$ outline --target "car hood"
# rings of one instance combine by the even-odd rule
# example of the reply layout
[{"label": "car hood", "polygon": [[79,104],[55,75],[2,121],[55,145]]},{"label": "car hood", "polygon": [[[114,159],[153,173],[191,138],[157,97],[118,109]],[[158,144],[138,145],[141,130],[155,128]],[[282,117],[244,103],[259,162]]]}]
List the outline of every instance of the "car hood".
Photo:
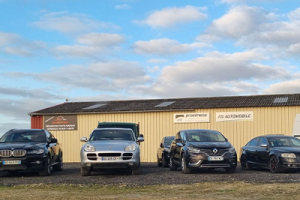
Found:
[{"label": "car hood", "polygon": [[298,147],[273,147],[270,149],[275,150],[282,153],[295,153],[300,154],[300,148]]},{"label": "car hood", "polygon": [[96,151],[124,151],[125,147],[131,144],[137,144],[133,141],[123,141],[125,140],[119,141],[110,140],[106,140],[104,141],[93,141],[86,143],[93,145],[96,149]]},{"label": "car hood", "polygon": [[205,149],[216,148],[229,148],[233,146],[228,142],[189,142],[188,146],[191,147],[201,148]]},{"label": "car hood", "polygon": [[19,149],[36,149],[45,148],[43,147],[47,144],[45,143],[36,143],[30,142],[32,143],[0,143],[0,150],[4,150]]}]

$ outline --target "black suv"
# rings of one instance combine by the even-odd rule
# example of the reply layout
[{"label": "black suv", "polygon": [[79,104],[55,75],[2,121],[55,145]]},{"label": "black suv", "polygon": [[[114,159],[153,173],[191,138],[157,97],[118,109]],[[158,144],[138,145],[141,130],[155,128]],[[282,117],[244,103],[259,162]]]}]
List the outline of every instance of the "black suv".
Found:
[{"label": "black suv", "polygon": [[170,158],[169,157],[170,146],[175,137],[173,136],[169,136],[165,137],[161,140],[160,145],[157,151],[157,163],[158,167],[164,166],[162,167],[168,167]]},{"label": "black suv", "polygon": [[188,174],[192,169],[207,168],[205,169],[223,168],[229,173],[235,172],[237,164],[237,157],[235,149],[221,133],[215,130],[199,129],[192,129],[190,130],[182,130],[177,133],[174,140],[171,145],[170,150],[170,170],[173,171],[177,170],[177,167],[181,167],[183,173]]},{"label": "black suv", "polygon": [[62,151],[59,144],[57,140],[51,133],[46,130],[42,129],[12,129],[3,135],[0,140],[0,171],[6,171],[10,173],[16,173],[19,171],[38,171],[41,176],[47,176],[51,174],[52,169],[59,171],[63,170]]}]

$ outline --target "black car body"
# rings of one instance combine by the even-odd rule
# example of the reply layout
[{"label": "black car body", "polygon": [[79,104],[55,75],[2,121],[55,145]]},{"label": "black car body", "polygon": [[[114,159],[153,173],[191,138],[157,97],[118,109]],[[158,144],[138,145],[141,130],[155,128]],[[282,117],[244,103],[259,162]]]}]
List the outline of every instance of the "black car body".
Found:
[{"label": "black car body", "polygon": [[168,167],[170,159],[169,156],[170,146],[175,137],[176,136],[168,136],[166,137],[165,137],[161,140],[160,145],[157,151],[157,163],[159,167],[163,166],[164,167]]},{"label": "black car body", "polygon": [[177,167],[181,167],[183,173],[190,173],[190,170],[194,169],[205,168],[207,169],[222,168],[226,169],[226,172],[233,172],[236,170],[237,162],[237,158],[235,149],[228,141],[220,132],[214,130],[200,129],[192,129],[190,130],[185,130],[179,131],[176,135],[174,140],[171,145],[170,150],[170,170],[177,170]]},{"label": "black car body", "polygon": [[19,171],[38,171],[41,176],[45,176],[50,175],[52,169],[59,171],[63,170],[63,162],[62,158],[63,154],[59,144],[57,140],[51,133],[46,130],[42,129],[12,129],[3,135],[0,140],[0,171],[6,171],[10,173],[15,173]]},{"label": "black car body", "polygon": [[265,168],[269,170],[274,173],[290,170],[300,170],[300,140],[296,138],[291,136],[279,135],[266,135],[254,138],[247,143],[241,150],[241,155],[240,160],[242,169],[261,168]]}]

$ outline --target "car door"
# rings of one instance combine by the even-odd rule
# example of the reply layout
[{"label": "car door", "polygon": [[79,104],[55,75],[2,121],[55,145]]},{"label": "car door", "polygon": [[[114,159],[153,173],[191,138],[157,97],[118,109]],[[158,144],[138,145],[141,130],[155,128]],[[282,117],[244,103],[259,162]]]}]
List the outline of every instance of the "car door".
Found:
[{"label": "car door", "polygon": [[56,159],[57,160],[59,152],[59,147],[58,143],[53,143],[51,142],[52,138],[56,138],[50,133],[51,132],[45,131],[46,133],[48,145],[48,149],[49,149],[52,161],[53,163]]},{"label": "car door", "polygon": [[246,151],[246,156],[247,154],[246,159],[247,159],[249,163],[253,164],[257,164],[258,159],[257,156],[257,149],[259,141],[260,138],[255,138],[251,140],[248,147]]},{"label": "car door", "polygon": [[162,153],[164,149],[164,138],[163,138],[160,143],[157,153],[158,160],[161,161],[162,159]]},{"label": "car door", "polygon": [[174,150],[173,148],[173,154],[174,162],[178,163],[177,164],[181,162],[181,153],[183,145],[182,135],[181,132],[178,132],[176,135],[175,140],[173,142],[174,148],[173,146]]},{"label": "car door", "polygon": [[259,143],[258,148],[257,146],[258,165],[260,165],[262,167],[266,167],[268,166],[269,158],[269,148],[268,141],[265,137],[261,137]]}]

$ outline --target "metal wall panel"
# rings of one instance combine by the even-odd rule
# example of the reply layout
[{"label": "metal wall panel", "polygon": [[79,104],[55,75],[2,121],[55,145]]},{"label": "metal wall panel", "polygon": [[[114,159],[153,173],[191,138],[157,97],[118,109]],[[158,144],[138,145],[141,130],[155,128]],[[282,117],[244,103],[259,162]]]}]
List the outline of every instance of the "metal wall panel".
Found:
[{"label": "metal wall panel", "polygon": [[[78,130],[74,131],[52,131],[62,144],[64,155],[64,162],[80,162],[80,150],[83,143],[79,141],[81,137],[88,136],[97,126],[98,122],[108,122],[112,121],[121,122],[132,122],[140,124],[140,133],[144,135],[145,141],[141,145],[141,162],[156,162],[156,153],[159,143],[163,137],[173,135],[180,130],[185,129],[203,128],[204,129],[213,129],[218,130],[223,133],[236,148],[239,156],[240,152],[240,148],[244,145],[251,139],[256,136],[268,134],[280,134],[291,135],[295,116],[300,112],[300,107],[262,107],[260,108],[235,108],[213,109],[196,109],[194,113],[210,113],[210,122],[202,123],[174,123],[174,114],[187,113],[193,113],[193,111],[156,112],[140,113],[121,113],[99,114],[90,114],[78,115]],[[254,115],[253,121],[240,121],[216,122],[216,112],[240,112],[242,111],[253,111]]]},{"label": "metal wall panel", "polygon": [[31,116],[31,129],[43,129],[43,116]]}]

